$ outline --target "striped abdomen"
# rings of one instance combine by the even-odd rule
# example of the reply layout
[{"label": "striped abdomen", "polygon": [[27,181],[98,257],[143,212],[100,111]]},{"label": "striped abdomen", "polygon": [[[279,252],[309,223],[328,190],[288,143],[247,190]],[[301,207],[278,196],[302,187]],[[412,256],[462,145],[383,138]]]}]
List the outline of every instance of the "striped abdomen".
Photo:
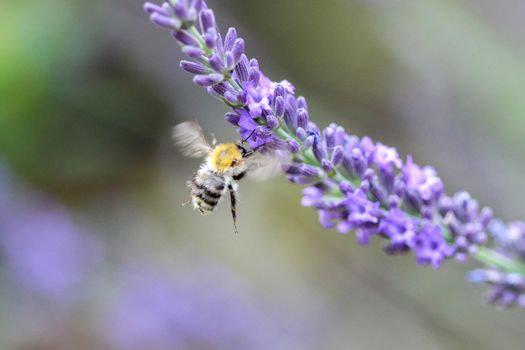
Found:
[{"label": "striped abdomen", "polygon": [[201,214],[206,214],[212,212],[220,201],[227,190],[227,186],[224,177],[205,170],[206,169],[200,169],[193,177],[190,184],[192,201],[193,207],[201,212]]}]

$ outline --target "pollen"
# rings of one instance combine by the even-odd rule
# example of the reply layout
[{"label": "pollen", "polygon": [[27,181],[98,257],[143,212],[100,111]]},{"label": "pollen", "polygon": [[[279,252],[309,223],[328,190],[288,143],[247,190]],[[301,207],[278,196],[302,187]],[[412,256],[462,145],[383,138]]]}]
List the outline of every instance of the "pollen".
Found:
[{"label": "pollen", "polygon": [[210,163],[213,169],[219,173],[223,173],[231,167],[235,166],[235,162],[242,161],[242,155],[236,145],[232,143],[228,143],[226,144],[220,144],[216,146],[213,150],[210,155]]}]

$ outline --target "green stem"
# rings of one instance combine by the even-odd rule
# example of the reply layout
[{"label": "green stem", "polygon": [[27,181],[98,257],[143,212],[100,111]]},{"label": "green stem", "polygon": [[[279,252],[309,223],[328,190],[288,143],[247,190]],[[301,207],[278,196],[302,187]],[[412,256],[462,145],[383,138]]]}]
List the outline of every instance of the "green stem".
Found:
[{"label": "green stem", "polygon": [[210,56],[214,53],[211,49],[206,46],[205,42],[200,33],[194,25],[190,27],[189,26],[188,30],[192,35],[193,37],[198,43],[200,47],[204,52],[206,56]]},{"label": "green stem", "polygon": [[475,254],[473,255],[475,259],[484,264],[490,266],[494,266],[503,270],[506,272],[512,272],[521,274],[525,275],[525,264],[512,259],[496,251],[486,247],[480,246]]}]

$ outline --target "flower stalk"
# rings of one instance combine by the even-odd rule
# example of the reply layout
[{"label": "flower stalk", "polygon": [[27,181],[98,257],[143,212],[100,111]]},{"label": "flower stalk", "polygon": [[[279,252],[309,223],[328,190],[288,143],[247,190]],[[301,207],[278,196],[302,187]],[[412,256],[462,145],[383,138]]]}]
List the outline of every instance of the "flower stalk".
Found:
[{"label": "flower stalk", "polygon": [[518,305],[525,307],[525,224],[520,222],[506,224],[494,218],[489,207],[480,208],[478,202],[466,192],[459,192],[450,197],[445,193],[443,182],[431,166],[418,166],[409,155],[404,162],[395,149],[373,141],[368,137],[361,138],[347,133],[343,127],[332,123],[322,130],[310,120],[306,99],[295,95],[295,87],[287,81],[273,82],[263,74],[256,59],[249,59],[244,52],[245,44],[234,28],[229,28],[223,39],[216,25],[213,11],[201,0],[170,0],[161,6],[149,3],[144,6],[153,23],[170,31],[190,60],[181,61],[181,68],[193,75],[193,82],[205,88],[208,93],[233,109],[225,115],[225,120],[236,126],[241,137],[249,142],[252,149],[269,154],[288,153],[290,161],[282,167],[290,182],[307,186],[303,191],[302,205],[314,208],[318,213],[321,225],[327,229],[334,229],[343,234],[354,231],[360,244],[366,245],[375,237],[383,238],[386,243],[383,249],[390,254],[413,253],[418,264],[438,268],[444,261],[453,258],[463,263],[471,256],[485,266],[473,271],[469,274],[471,282],[486,283],[491,286],[489,301],[503,306]]}]

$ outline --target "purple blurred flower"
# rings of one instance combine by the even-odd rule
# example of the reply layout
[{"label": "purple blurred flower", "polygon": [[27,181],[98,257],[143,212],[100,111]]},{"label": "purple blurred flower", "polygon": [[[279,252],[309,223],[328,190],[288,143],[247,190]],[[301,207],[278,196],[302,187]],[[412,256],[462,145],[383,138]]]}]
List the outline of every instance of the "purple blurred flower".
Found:
[{"label": "purple blurred flower", "polygon": [[[502,307],[507,307],[516,304],[525,309],[525,275],[521,273],[505,271],[505,269],[493,265],[486,268],[473,270],[469,275],[470,281],[474,283],[484,283],[489,285],[490,289],[487,298],[490,303],[496,304]],[[491,220],[489,227],[489,232],[493,236],[495,243],[497,252],[511,265],[516,261],[521,261],[525,260],[525,223],[521,222],[513,222],[506,224],[499,219]]]},{"label": "purple blurred flower", "polygon": [[[171,349],[207,348],[220,349],[286,349],[288,341],[297,335],[295,330],[283,320],[277,322],[268,308],[263,307],[261,300],[255,300],[233,276],[219,269],[193,271],[191,275],[178,274],[168,275],[146,269],[133,269],[124,273],[118,297],[108,317],[108,330],[110,339],[120,349],[130,350],[151,348],[156,350]],[[305,322],[301,321],[303,328]]]},{"label": "purple blurred flower", "polygon": [[0,252],[3,256],[11,274],[23,285],[47,297],[58,299],[69,299],[74,288],[79,286],[92,266],[100,256],[99,246],[93,237],[89,236],[73,223],[66,209],[55,201],[33,193],[18,193],[17,198],[12,198],[9,207],[0,213]]}]

